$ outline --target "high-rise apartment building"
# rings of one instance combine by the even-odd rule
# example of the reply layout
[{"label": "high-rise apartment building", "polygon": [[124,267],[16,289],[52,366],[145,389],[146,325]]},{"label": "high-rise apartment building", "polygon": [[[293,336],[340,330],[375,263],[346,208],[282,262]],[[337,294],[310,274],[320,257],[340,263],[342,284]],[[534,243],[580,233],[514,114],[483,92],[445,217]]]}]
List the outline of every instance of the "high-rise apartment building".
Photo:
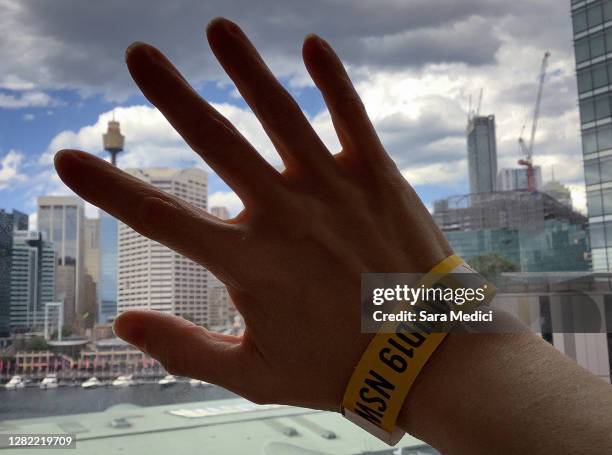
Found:
[{"label": "high-rise apartment building", "polygon": [[84,232],[85,222],[83,201],[75,196],[46,196],[38,198],[38,230],[44,233],[46,239],[54,244],[57,264],[56,271],[55,299],[64,302],[64,313],[66,324],[76,329],[81,327],[81,316],[85,310],[84,261]]},{"label": "high-rise apartment building", "polygon": [[38,231],[14,230],[13,235],[12,260],[10,288],[10,325],[12,330],[25,330],[40,329],[44,326],[45,304],[53,302],[55,297],[55,282],[56,254],[53,245],[44,239],[44,235]]},{"label": "high-rise apartment building", "polygon": [[[151,309],[170,313],[184,317],[198,324],[208,324],[207,293],[208,270],[160,244],[139,234],[123,223],[119,223],[118,232],[118,313],[131,309]],[[204,171],[197,169],[146,168],[125,170],[130,174],[162,190],[175,195],[197,207],[206,210],[207,204],[207,175]]]},{"label": "high-rise apartment building", "polygon": [[10,310],[11,288],[11,271],[12,261],[13,231],[18,230],[28,230],[28,215],[14,210],[13,213],[7,213],[4,209],[0,209],[0,337],[8,336],[10,331]]},{"label": "high-rise apartment building", "polygon": [[497,191],[497,160],[496,145],[495,118],[493,115],[485,116],[473,115],[468,119],[467,134],[468,164],[470,193],[485,193]]}]

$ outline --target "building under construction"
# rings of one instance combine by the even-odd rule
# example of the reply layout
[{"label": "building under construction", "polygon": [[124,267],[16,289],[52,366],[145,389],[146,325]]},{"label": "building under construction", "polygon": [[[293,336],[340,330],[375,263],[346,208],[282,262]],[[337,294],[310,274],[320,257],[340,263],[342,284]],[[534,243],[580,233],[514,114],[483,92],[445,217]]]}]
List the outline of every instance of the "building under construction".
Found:
[{"label": "building under construction", "polygon": [[477,256],[495,254],[514,264],[521,271],[531,272],[579,270],[588,270],[590,266],[589,259],[589,249],[586,217],[568,207],[545,193],[524,191],[506,191],[455,196],[434,202],[434,220],[444,233],[455,251],[466,260]]}]

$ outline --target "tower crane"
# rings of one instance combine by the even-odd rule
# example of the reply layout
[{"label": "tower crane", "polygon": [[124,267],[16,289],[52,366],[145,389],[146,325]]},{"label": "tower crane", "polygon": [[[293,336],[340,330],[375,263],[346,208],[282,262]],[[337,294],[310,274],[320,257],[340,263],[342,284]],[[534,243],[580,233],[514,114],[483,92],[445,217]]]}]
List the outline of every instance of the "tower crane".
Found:
[{"label": "tower crane", "polygon": [[530,138],[527,144],[522,136],[526,126],[523,126],[518,142],[519,142],[519,147],[524,158],[518,160],[518,164],[526,167],[527,173],[527,179],[528,189],[531,193],[536,190],[534,170],[533,167],[533,153],[534,141],[539,117],[542,94],[544,85],[548,61],[551,54],[547,51],[543,57],[540,70],[537,95],[533,115]]}]

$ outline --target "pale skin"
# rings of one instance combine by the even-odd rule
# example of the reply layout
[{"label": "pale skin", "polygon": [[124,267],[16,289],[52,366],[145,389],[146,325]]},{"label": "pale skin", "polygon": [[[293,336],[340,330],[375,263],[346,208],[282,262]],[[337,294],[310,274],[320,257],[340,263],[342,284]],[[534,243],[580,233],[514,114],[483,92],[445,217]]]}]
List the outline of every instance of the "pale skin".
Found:
[{"label": "pale skin", "polygon": [[[78,194],[140,232],[207,267],[225,283],[247,326],[243,337],[216,334],[180,318],[147,310],[121,313],[113,326],[118,335],[160,361],[170,373],[201,379],[224,387],[258,403],[281,403],[338,412],[346,384],[371,336],[360,332],[359,292],[361,272],[426,272],[453,252],[422,203],[387,155],[339,58],[323,39],[310,34],[303,43],[304,64],[327,104],[343,150],[333,155],[320,140],[293,99],[276,80],[239,27],[226,19],[215,19],[206,30],[211,49],[261,123],[287,168],[282,174],[264,160],[230,123],[201,98],[158,49],[136,42],[125,51],[128,70],[146,97],[159,109],[190,146],[241,198],[246,208],[236,217],[225,222],[145,183],[82,151],[64,150],[56,154],[55,165],[62,180]],[[405,403],[398,425],[447,454],[534,453],[612,453],[612,388],[559,353],[537,335],[523,334],[450,334],[420,374]]]}]

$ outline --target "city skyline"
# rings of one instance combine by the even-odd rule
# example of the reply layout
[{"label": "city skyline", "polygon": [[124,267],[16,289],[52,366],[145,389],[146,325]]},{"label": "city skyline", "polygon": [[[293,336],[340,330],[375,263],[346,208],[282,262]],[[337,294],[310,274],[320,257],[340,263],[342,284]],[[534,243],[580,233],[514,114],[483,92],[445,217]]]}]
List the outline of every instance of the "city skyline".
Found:
[{"label": "city skyline", "polygon": [[[317,19],[306,23],[310,30],[329,38],[349,64],[349,70],[383,140],[403,172],[429,206],[440,197],[466,193],[468,179],[464,143],[465,118],[469,97],[484,89],[482,114],[495,113],[498,133],[498,168],[515,167],[521,126],[530,118],[536,87],[536,77],[542,52],[549,49],[552,54],[542,108],[542,119],[536,141],[535,165],[540,165],[546,181],[553,164],[557,179],[569,185],[577,197],[576,207],[584,211],[582,170],[567,164],[569,159],[580,159],[577,102],[569,4],[550,9],[551,2],[509,4],[476,1],[469,5],[416,3],[404,11],[423,18],[422,23],[395,20],[403,11],[389,5],[377,26],[357,27],[353,33],[335,30],[327,20]],[[61,147],[79,147],[103,157],[100,137],[114,113],[127,138],[125,155],[119,157],[119,167],[173,166],[206,168],[173,131],[162,116],[139,95],[122,64],[122,50],[133,39],[149,39],[150,33],[137,27],[118,27],[121,32],[110,40],[97,39],[95,26],[81,46],[103,46],[90,54],[103,55],[106,66],[81,65],[64,85],[51,78],[43,85],[28,65],[13,66],[14,57],[0,50],[0,57],[6,57],[7,71],[0,79],[0,120],[15,127],[0,133],[0,201],[3,206],[20,208],[33,214],[33,194],[59,194],[65,191],[50,166],[52,154]],[[197,25],[193,19],[180,16],[164,19],[188,21],[180,43],[172,36],[159,36],[151,41],[173,57],[202,94],[230,118],[272,164],[280,161],[256,120],[213,61],[206,44],[197,40],[211,13],[203,11]],[[270,37],[282,33],[292,37],[301,31],[287,31],[281,23],[269,28],[237,11],[230,12],[219,10],[245,25],[286,86],[293,93],[332,150],[338,150],[329,119],[319,95],[306,78],[299,57],[299,37],[292,48]],[[6,16],[7,28],[15,27],[16,36],[38,38],[38,27],[45,27],[69,54],[72,49],[56,10],[38,18],[26,5],[20,10],[9,10]],[[212,173],[210,181],[211,204],[228,206],[235,215],[240,205],[235,195]],[[472,45],[487,20],[496,24],[486,31],[486,46]],[[529,27],[544,9],[549,9],[545,26]],[[348,7],[346,13],[355,19],[371,7]],[[193,62],[180,52],[184,44],[198,56]],[[439,36],[442,26],[453,39],[452,47]],[[26,31],[17,26],[27,18],[35,24]],[[382,46],[386,51],[384,59],[371,50]],[[45,61],[53,75],[58,69],[53,61]],[[76,19],[87,12],[78,8],[70,15]],[[147,19],[153,25],[162,19],[153,15]],[[87,216],[94,217],[95,210],[87,205]],[[118,20],[130,20],[131,10]],[[442,12],[443,5],[452,9],[452,14]],[[519,48],[523,58],[513,58]]]}]

